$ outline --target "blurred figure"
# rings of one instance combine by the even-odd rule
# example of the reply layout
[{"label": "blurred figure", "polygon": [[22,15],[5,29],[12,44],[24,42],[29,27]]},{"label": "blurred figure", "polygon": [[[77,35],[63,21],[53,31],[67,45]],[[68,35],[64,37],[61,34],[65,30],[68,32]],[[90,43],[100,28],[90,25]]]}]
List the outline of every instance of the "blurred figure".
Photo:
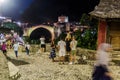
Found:
[{"label": "blurred figure", "polygon": [[77,41],[76,41],[74,36],[73,35],[72,40],[70,43],[71,50],[70,59],[70,63],[68,64],[73,64],[75,62],[76,58],[77,46]]},{"label": "blurred figure", "polygon": [[67,31],[67,35],[65,39],[66,40],[67,39],[71,39],[71,35],[70,30],[68,33]]},{"label": "blurred figure", "polygon": [[7,56],[6,54],[7,52],[7,47],[4,41],[1,47],[1,51],[2,50],[4,55]]},{"label": "blurred figure", "polygon": [[8,39],[7,44],[8,49],[11,49],[12,43],[10,39],[9,41]]},{"label": "blurred figure", "polygon": [[61,33],[61,28],[58,28],[57,33],[57,37],[59,37],[62,32]]},{"label": "blurred figure", "polygon": [[25,46],[26,54],[29,55],[30,50],[30,46],[28,42],[25,44]]},{"label": "blurred figure", "polygon": [[64,60],[66,53],[66,44],[64,40],[63,42],[63,38],[60,38],[60,41],[58,41],[58,45],[59,55],[59,61],[62,61],[64,65]]},{"label": "blurred figure", "polygon": [[106,43],[102,43],[98,48],[98,50],[96,55],[96,59],[97,59],[95,64],[92,76],[92,80],[112,80],[112,77],[110,71],[108,69],[108,64],[110,60],[110,57],[108,52],[112,50],[112,49],[111,45]]},{"label": "blurred figure", "polygon": [[46,45],[45,44],[45,37],[43,35],[40,39],[40,44],[41,44],[40,48],[41,46],[40,50],[41,52],[45,52]]},{"label": "blurred figure", "polygon": [[70,31],[68,31],[66,36],[65,39],[66,45],[66,49],[67,55],[70,55],[71,50],[70,45],[71,39],[71,35]]},{"label": "blurred figure", "polygon": [[68,32],[66,38],[65,37],[66,47],[67,55],[70,55],[71,48],[70,48],[71,36],[70,32]]},{"label": "blurred figure", "polygon": [[56,47],[53,39],[51,42],[51,48],[50,57],[54,63],[55,60],[53,59],[56,57],[56,53],[55,49]]},{"label": "blurred figure", "polygon": [[67,38],[65,39],[66,45],[66,58],[65,56],[66,60],[67,61],[69,62],[69,59],[71,51],[70,45],[71,39],[72,38]]},{"label": "blurred figure", "polygon": [[17,42],[15,42],[13,46],[16,58],[18,57],[18,53],[19,43]]}]

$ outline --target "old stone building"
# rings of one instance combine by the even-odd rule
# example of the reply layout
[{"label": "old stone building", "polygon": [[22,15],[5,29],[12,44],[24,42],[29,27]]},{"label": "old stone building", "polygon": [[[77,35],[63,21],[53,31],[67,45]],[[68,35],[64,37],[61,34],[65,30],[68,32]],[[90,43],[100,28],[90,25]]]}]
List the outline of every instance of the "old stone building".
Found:
[{"label": "old stone building", "polygon": [[98,46],[100,43],[107,42],[113,45],[114,50],[120,50],[120,0],[100,0],[100,3],[95,7],[94,11],[90,12],[90,15],[94,18],[98,19],[99,20],[98,31]]}]

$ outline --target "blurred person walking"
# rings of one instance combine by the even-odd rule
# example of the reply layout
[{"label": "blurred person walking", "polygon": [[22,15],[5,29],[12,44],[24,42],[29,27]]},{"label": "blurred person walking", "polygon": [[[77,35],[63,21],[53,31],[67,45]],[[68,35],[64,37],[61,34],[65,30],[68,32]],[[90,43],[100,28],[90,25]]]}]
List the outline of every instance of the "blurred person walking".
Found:
[{"label": "blurred person walking", "polygon": [[5,42],[3,42],[1,48],[2,51],[5,56],[8,56],[6,55],[7,53],[7,44],[6,46]]},{"label": "blurred person walking", "polygon": [[30,44],[29,46],[28,41],[25,45],[26,54],[29,55],[30,49]]},{"label": "blurred person walking", "polygon": [[100,46],[98,48],[96,56],[96,61],[94,67],[92,76],[92,80],[112,80],[112,76],[110,70],[109,72],[108,65],[110,60],[109,51],[113,50],[112,49],[111,45],[106,43],[104,43],[100,44]]},{"label": "blurred person walking", "polygon": [[13,46],[13,48],[15,53],[16,59],[18,57],[18,53],[19,43],[17,42],[15,42]]}]

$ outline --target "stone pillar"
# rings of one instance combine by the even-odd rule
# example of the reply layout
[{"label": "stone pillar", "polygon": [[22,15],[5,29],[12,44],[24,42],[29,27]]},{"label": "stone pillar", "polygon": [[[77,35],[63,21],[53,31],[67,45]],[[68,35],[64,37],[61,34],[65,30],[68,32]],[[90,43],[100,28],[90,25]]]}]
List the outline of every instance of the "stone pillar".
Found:
[{"label": "stone pillar", "polygon": [[101,21],[99,21],[98,30],[98,38],[97,43],[98,41],[98,46],[102,43],[106,42],[106,37],[107,29],[107,25],[106,21],[99,20]]}]

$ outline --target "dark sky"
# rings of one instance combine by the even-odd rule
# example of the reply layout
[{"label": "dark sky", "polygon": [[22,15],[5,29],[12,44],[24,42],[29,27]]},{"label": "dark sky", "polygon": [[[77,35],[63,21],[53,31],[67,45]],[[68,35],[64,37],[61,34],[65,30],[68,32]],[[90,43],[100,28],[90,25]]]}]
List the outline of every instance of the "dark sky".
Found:
[{"label": "dark sky", "polygon": [[[31,17],[31,19],[36,20],[37,20],[45,18],[57,19],[58,16],[63,15],[70,16],[68,17],[72,20],[76,20],[80,19],[80,16],[84,13],[88,13],[93,10],[95,5],[98,4],[99,0],[5,0],[4,4],[0,5],[1,6],[2,6],[0,11],[1,11],[3,16],[13,17],[11,18],[15,19],[19,19],[21,15],[27,16],[25,17],[27,18]],[[35,19],[36,18],[38,19]]]}]

